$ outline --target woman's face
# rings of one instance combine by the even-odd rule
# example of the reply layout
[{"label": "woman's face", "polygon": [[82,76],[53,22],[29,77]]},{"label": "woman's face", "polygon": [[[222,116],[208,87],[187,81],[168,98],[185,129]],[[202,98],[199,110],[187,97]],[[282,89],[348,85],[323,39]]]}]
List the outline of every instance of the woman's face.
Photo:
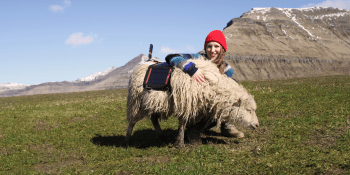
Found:
[{"label": "woman's face", "polygon": [[212,41],[214,42],[209,42],[206,46],[206,52],[208,57],[213,60],[217,58],[221,50],[220,44],[217,42]]}]

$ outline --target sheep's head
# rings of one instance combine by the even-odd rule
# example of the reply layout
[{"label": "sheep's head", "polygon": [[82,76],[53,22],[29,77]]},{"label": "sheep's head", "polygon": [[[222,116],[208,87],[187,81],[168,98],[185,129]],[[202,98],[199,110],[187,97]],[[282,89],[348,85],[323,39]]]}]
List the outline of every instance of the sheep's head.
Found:
[{"label": "sheep's head", "polygon": [[256,129],[259,125],[258,116],[257,118],[256,112],[255,112],[257,108],[255,100],[253,95],[248,95],[250,96],[246,99],[242,100],[240,99],[238,102],[239,110],[238,108],[237,114],[237,118],[241,125],[249,127],[252,129]]}]

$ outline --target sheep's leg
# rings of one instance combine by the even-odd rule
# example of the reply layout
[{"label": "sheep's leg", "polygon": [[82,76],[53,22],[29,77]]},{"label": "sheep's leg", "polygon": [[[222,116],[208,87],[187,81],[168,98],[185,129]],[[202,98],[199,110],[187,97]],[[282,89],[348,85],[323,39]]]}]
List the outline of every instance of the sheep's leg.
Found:
[{"label": "sheep's leg", "polygon": [[151,116],[151,120],[156,132],[157,132],[158,136],[161,137],[162,135],[162,130],[159,124],[159,118],[160,118],[159,114],[152,114]]},{"label": "sheep's leg", "polygon": [[185,146],[184,143],[184,139],[185,127],[185,123],[186,123],[184,119],[180,119],[179,117],[179,122],[178,133],[179,131],[177,138],[176,143],[175,141],[175,146],[178,148],[183,148]]},{"label": "sheep's leg", "polygon": [[126,147],[128,147],[130,142],[130,138],[133,130],[133,128],[135,124],[135,122],[130,122],[128,126],[128,127],[126,135]]}]

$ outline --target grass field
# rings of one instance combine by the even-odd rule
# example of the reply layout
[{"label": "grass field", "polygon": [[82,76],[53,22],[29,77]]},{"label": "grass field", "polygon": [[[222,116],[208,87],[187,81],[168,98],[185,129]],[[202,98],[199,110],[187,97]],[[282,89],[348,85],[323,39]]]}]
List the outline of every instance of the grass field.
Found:
[{"label": "grass field", "polygon": [[136,124],[132,138],[132,146],[126,149],[124,143],[127,124],[126,119],[126,89],[60,94],[54,94],[0,98],[0,174],[163,174],[350,174],[350,76],[331,76],[323,77],[253,82],[241,82],[255,97],[258,107],[257,114],[259,118],[260,126],[257,130],[242,129],[247,137],[241,139],[221,137],[219,130],[214,129],[201,135],[203,144],[199,145],[186,144],[185,149],[177,149],[173,147],[177,133],[177,120],[173,118],[160,122],[166,136],[163,140],[157,138],[150,120],[143,120]]}]

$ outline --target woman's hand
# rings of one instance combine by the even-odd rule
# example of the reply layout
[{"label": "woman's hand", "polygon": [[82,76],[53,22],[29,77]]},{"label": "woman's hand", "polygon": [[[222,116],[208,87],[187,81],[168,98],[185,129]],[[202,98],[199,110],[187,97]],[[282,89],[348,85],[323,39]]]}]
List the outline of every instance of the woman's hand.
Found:
[{"label": "woman's hand", "polygon": [[198,68],[198,69],[194,75],[192,76],[193,80],[197,81],[198,82],[202,85],[202,83],[205,83],[206,79],[205,81],[205,77],[202,72],[204,71],[202,70]]}]

